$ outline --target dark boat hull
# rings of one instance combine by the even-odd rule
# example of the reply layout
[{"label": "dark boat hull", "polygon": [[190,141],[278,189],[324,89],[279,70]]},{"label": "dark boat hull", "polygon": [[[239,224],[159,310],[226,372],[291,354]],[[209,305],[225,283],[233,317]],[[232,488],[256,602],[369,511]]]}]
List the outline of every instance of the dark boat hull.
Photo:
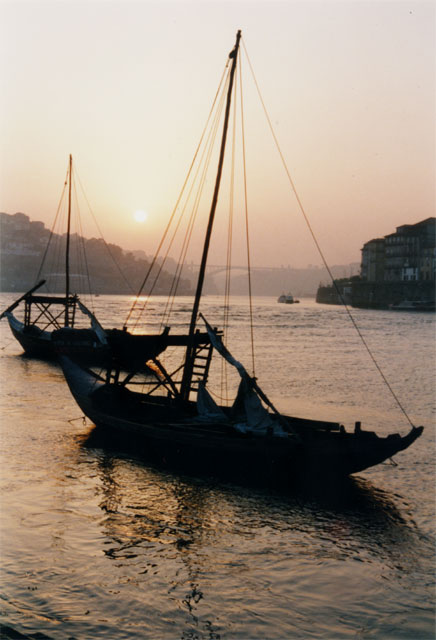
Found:
[{"label": "dark boat hull", "polygon": [[406,448],[422,433],[422,427],[412,429],[404,438],[396,434],[383,438],[368,432],[346,433],[341,430],[332,430],[332,424],[285,417],[298,435],[285,437],[266,435],[241,434],[234,429],[230,422],[203,422],[196,417],[194,404],[181,408],[169,405],[168,399],[164,397],[149,401],[139,400],[138,395],[118,387],[104,385],[67,358],[61,357],[61,364],[69,387],[77,403],[87,417],[100,428],[140,440],[143,449],[156,458],[170,464],[177,464],[182,461],[194,468],[203,468],[214,474],[220,471],[237,468],[241,473],[267,477],[275,476],[284,482],[307,478],[312,482],[323,481],[327,476],[338,478],[344,477],[380,463]]},{"label": "dark boat hull", "polygon": [[397,304],[392,304],[388,307],[392,310],[401,311],[427,311],[432,312],[436,311],[436,306],[434,301],[421,302],[419,301],[404,301]]},{"label": "dark boat hull", "polygon": [[92,330],[84,330],[87,335],[86,339],[66,341],[63,344],[58,342],[55,344],[52,339],[52,332],[42,330],[35,326],[27,327],[10,313],[8,313],[7,317],[12,334],[22,347],[26,355],[37,358],[47,360],[56,360],[60,352],[73,360],[85,364],[93,364],[104,363],[109,349],[104,345],[100,343],[97,337]]},{"label": "dark boat hull", "polygon": [[51,332],[40,330],[35,327],[26,328],[23,323],[16,319],[12,314],[8,314],[7,317],[12,334],[19,343],[27,355],[44,359],[54,359],[56,356],[51,341]]}]

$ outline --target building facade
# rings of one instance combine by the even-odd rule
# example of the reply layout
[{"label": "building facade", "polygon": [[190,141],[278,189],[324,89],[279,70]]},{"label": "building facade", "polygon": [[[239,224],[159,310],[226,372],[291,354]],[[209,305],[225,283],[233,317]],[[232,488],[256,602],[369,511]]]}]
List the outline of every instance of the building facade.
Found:
[{"label": "building facade", "polygon": [[378,238],[367,242],[362,249],[361,276],[364,280],[371,281],[381,281],[384,279],[385,257],[385,242],[384,238]]},{"label": "building facade", "polygon": [[432,217],[412,225],[404,225],[397,227],[396,232],[380,238],[369,241],[362,247],[361,275],[362,279],[368,282],[408,282],[435,281],[436,267],[436,218]]}]

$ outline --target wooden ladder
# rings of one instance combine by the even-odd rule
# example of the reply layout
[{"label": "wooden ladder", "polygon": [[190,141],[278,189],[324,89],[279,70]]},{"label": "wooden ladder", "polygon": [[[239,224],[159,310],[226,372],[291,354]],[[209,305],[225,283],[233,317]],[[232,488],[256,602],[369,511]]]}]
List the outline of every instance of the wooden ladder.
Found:
[{"label": "wooden ladder", "polygon": [[192,372],[191,387],[191,391],[198,391],[199,384],[202,382],[206,384],[208,377],[212,357],[213,349],[212,343],[207,345],[203,345],[197,348],[194,355]]}]

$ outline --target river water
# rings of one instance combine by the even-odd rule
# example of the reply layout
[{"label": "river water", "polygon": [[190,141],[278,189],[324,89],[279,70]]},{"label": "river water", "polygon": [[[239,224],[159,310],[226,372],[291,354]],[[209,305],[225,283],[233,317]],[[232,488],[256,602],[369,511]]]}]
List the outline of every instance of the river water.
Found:
[{"label": "river water", "polygon": [[[82,418],[56,365],[23,357],[4,320],[0,325],[1,407],[1,637],[45,639],[294,639],[401,639],[428,640],[435,637],[434,558],[434,483],[435,314],[352,310],[360,330],[412,422],[426,426],[423,436],[408,450],[398,455],[394,462],[363,472],[340,491],[307,493],[238,486],[216,479],[184,475],[151,466],[126,450],[91,440],[93,426]],[[410,426],[382,381],[343,308],[303,300],[297,305],[279,305],[274,298],[254,299],[257,380],[279,409],[298,416],[339,420],[351,429],[355,420],[380,433],[407,432]],[[246,302],[234,297],[229,313],[236,336],[230,344],[234,356],[249,365],[251,356],[246,341],[250,333]],[[107,326],[121,326],[130,303],[128,296],[102,296],[96,299],[95,310]],[[220,324],[217,298],[206,296],[203,311],[213,324]],[[164,302],[157,297],[148,308],[147,324],[151,329]],[[190,300],[183,297],[176,302],[176,324],[186,318]],[[15,299],[13,294],[1,295],[1,309]]]}]

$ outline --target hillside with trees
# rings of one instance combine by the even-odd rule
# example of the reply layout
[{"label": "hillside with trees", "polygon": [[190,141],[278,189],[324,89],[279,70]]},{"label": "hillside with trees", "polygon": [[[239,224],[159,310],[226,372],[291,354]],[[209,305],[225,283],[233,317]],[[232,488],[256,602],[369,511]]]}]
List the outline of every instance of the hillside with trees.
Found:
[{"label": "hillside with trees", "polygon": [[[64,291],[66,235],[53,234],[47,251],[50,232],[42,222],[30,220],[28,216],[22,213],[11,215],[0,212],[0,290],[23,292],[33,286],[37,278],[46,278],[51,292],[60,292]],[[136,294],[150,266],[150,259],[127,252],[117,245],[107,243],[101,238],[86,239],[74,234],[70,238],[70,268],[71,290],[78,293],[87,292],[113,294]],[[170,290],[173,282],[176,265],[171,260],[169,264],[173,271],[163,270],[158,274],[158,265],[152,272],[150,281],[157,279],[153,294],[167,294]],[[192,293],[191,280],[182,278],[177,289],[177,294],[186,295]],[[43,270],[39,272],[44,257]]]},{"label": "hillside with trees", "polygon": [[[40,221],[31,221],[27,215],[20,213],[12,215],[0,212],[0,291],[23,292],[32,287],[39,278],[47,278],[50,291],[59,293],[64,292],[66,235],[52,235],[49,252],[45,255],[51,231]],[[73,233],[70,238],[70,278],[72,291],[79,293],[89,292],[107,294],[136,294],[149,269],[152,258],[142,250],[127,251],[115,244],[107,243],[101,238],[85,239]],[[282,293],[291,292],[298,297],[314,297],[321,281],[328,282],[328,274],[323,266],[310,265],[299,269],[292,266],[252,268],[251,281],[253,295],[278,297]],[[165,268],[158,274],[161,262],[157,261],[149,281],[153,283],[158,275],[153,291],[155,295],[165,295],[170,292],[178,264],[169,257],[165,262]],[[222,294],[225,289],[226,269],[211,266],[206,274],[204,289],[205,294]],[[199,267],[191,263],[184,268],[177,290],[178,295],[189,295],[194,293]],[[246,295],[248,282],[247,273],[237,269],[232,273],[231,294],[236,295]],[[349,277],[358,273],[360,268],[358,262],[348,265],[331,266],[331,272],[335,278]],[[44,267],[38,278],[38,273],[45,254]]]}]

